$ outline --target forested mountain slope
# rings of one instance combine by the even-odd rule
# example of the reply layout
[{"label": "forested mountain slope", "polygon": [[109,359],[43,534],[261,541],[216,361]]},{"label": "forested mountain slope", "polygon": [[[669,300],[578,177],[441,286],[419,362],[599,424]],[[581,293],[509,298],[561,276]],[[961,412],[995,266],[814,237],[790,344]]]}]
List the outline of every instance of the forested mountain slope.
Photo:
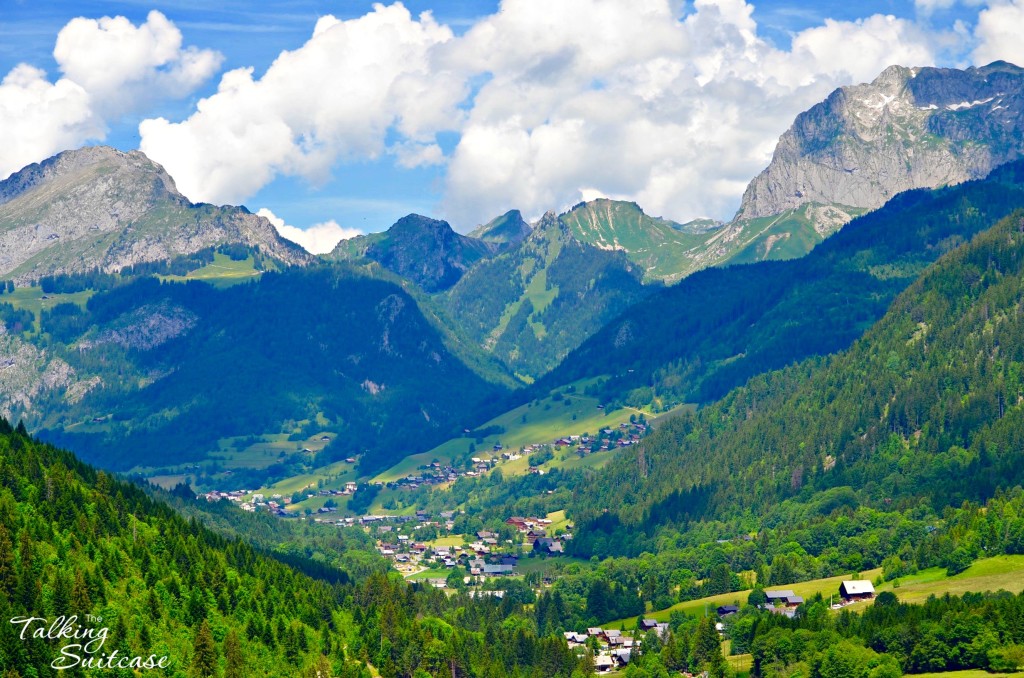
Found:
[{"label": "forested mountain slope", "polygon": [[465,339],[493,354],[511,370],[527,378],[535,377],[551,369],[572,349],[606,322],[658,287],[642,284],[643,270],[621,251],[604,250],[581,241],[562,218],[550,213],[543,217],[524,240],[506,252],[477,264],[439,300],[447,316]]},{"label": "forested mountain slope", "polygon": [[899,195],[879,210],[859,218],[800,260],[761,263],[702,271],[636,304],[585,342],[539,383],[540,390],[586,377],[612,374],[598,393],[608,402],[667,405],[677,402],[706,402],[720,397],[750,377],[813,355],[822,355],[846,348],[885,312],[891,301],[929,264],[1024,203],[1024,163],[1017,162],[996,169],[987,179],[933,191],[917,190]]},{"label": "forested mountain slope", "polygon": [[1024,212],[1017,211],[968,243],[944,256],[896,299],[887,314],[846,352],[755,377],[717,403],[668,422],[632,453],[622,456],[574,498],[580,518],[595,518],[609,507],[619,522],[652,530],[661,525],[713,518],[763,515],[788,497],[808,501],[818,492],[837,487],[855,488],[857,502],[906,509],[923,502],[937,508],[990,498],[998,491],[1024,483],[1024,307]]},{"label": "forested mountain slope", "polygon": [[[33,676],[86,675],[78,660],[143,657],[167,657],[168,675],[214,675],[223,669],[226,675],[313,675],[302,670],[327,663],[334,675],[354,678],[370,675],[346,659],[343,647],[350,642],[350,615],[341,609],[346,573],[308,563],[323,579],[313,579],[259,553],[245,543],[221,538],[153,500],[138,488],[120,482],[79,462],[70,454],[41,444],[0,420],[0,616],[0,666],[11,675]],[[71,647],[75,640],[33,638],[33,631],[50,623],[33,622],[28,628],[8,622],[15,618],[35,617],[50,620],[77,614],[77,626],[109,634],[86,649]],[[52,665],[57,659],[70,670],[58,671]],[[86,614],[103,620],[87,621]],[[68,645],[70,656],[60,653]]]},{"label": "forested mountain slope", "polygon": [[[533,592],[522,587],[502,601],[457,595],[375,574],[355,583],[342,571],[301,558],[288,559],[314,576],[303,574],[240,541],[226,539],[182,517],[142,491],[79,462],[73,455],[40,443],[0,419],[0,616],[0,665],[8,676],[83,676],[80,659],[105,667],[127,658],[118,675],[133,675],[128,662],[135,656],[156,662],[166,656],[167,675],[236,678],[241,676],[367,678],[423,675],[569,678],[585,668],[552,625],[537,631],[524,607]],[[61,615],[78,615],[71,630],[89,630],[99,639],[87,648],[76,648],[76,638],[33,638],[36,629],[47,629]],[[35,617],[25,624],[11,624],[10,619]],[[68,671],[57,670],[52,663],[59,658]]]},{"label": "forested mountain slope", "polygon": [[385,268],[415,283],[425,291],[431,293],[446,290],[456,283],[474,263],[495,254],[499,247],[495,243],[457,234],[448,223],[411,213],[398,221],[386,231],[340,241],[328,258],[357,262],[375,261]]},{"label": "forested mountain slope", "polygon": [[199,460],[225,437],[301,431],[307,436],[324,429],[339,433],[328,453],[331,459],[359,455],[368,470],[385,467],[421,444],[425,450],[471,423],[475,407],[505,390],[480,378],[447,349],[442,337],[421,313],[414,299],[397,286],[338,265],[265,274],[258,282],[219,290],[200,282],[166,283],[146,278],[94,295],[84,309],[71,305],[41,318],[47,354],[64,362],[78,381],[92,384],[76,397],[56,388],[25,414],[47,439],[75,449],[88,460],[113,469]]}]

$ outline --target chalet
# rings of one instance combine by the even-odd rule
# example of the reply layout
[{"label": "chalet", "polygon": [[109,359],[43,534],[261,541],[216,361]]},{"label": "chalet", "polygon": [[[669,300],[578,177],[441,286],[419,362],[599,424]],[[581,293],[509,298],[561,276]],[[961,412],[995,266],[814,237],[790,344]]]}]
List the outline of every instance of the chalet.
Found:
[{"label": "chalet", "polygon": [[564,632],[563,634],[570,648],[577,647],[586,643],[588,636],[585,634],[573,632]]},{"label": "chalet", "polygon": [[482,574],[489,576],[497,576],[512,575],[515,573],[515,569],[513,565],[495,564],[484,564],[482,570]]},{"label": "chalet", "polygon": [[490,538],[494,538],[498,536],[497,534],[489,531],[479,531],[475,534],[477,534],[478,539],[483,540]]},{"label": "chalet", "polygon": [[870,599],[874,597],[875,592],[871,581],[855,580],[857,581],[844,581],[840,584],[839,593],[843,600],[849,602]]},{"label": "chalet", "polygon": [[533,542],[533,549],[535,552],[546,553],[553,553],[553,548],[556,544],[561,547],[560,543],[553,539],[548,537],[538,537]]},{"label": "chalet", "polygon": [[619,649],[612,652],[612,657],[616,664],[620,668],[625,667],[629,662],[631,658],[632,650],[627,648],[628,649]]},{"label": "chalet", "polygon": [[603,635],[603,630],[599,627],[587,627],[587,636],[598,637]]},{"label": "chalet", "polygon": [[658,623],[657,620],[653,619],[646,618],[640,620],[639,626],[640,630],[644,632],[649,631],[656,628]]},{"label": "chalet", "polygon": [[609,656],[603,655],[594,656],[594,665],[597,672],[606,672],[610,671],[614,668],[615,664],[614,660]]},{"label": "chalet", "polygon": [[606,629],[603,633],[604,638],[609,642],[616,638],[621,638],[622,634],[620,630]]},{"label": "chalet", "polygon": [[725,617],[736,613],[739,611],[739,607],[735,605],[725,605],[717,607],[717,613],[719,617]]},{"label": "chalet", "polygon": [[435,588],[441,589],[446,587],[446,578],[430,578],[428,580],[429,584]]},{"label": "chalet", "polygon": [[765,591],[765,595],[769,604],[775,607],[795,607],[804,602],[803,598],[797,595],[791,590],[782,590],[778,591]]}]

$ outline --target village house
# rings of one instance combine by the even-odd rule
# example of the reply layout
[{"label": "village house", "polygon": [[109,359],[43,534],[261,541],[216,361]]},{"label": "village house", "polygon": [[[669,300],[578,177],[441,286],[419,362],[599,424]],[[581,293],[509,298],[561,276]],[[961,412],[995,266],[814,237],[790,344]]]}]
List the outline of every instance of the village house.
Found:
[{"label": "village house", "polygon": [[839,596],[846,602],[851,602],[870,599],[874,597],[875,593],[872,583],[870,581],[858,580],[853,581],[843,581],[839,588]]},{"label": "village house", "polygon": [[794,608],[803,603],[804,599],[796,594],[791,590],[782,590],[778,591],[764,591],[769,604],[775,607],[781,607]]}]

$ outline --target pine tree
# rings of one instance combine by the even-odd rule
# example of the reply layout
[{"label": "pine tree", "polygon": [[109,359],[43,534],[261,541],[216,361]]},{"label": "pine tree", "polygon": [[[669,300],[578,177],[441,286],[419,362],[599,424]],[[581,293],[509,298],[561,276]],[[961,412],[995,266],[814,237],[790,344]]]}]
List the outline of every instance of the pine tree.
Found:
[{"label": "pine tree", "polygon": [[89,591],[89,587],[80,569],[75,574],[71,592],[71,609],[74,614],[78,615],[80,619],[84,619],[85,615],[89,614],[92,609],[92,603]]},{"label": "pine tree", "polygon": [[195,678],[208,678],[216,676],[218,660],[215,643],[208,622],[204,619],[196,633],[193,645],[194,650],[191,668],[191,675]]},{"label": "pine tree", "polygon": [[18,580],[15,595],[16,602],[27,612],[32,613],[37,611],[37,602],[39,598],[39,584],[34,565],[34,557],[32,544],[27,530],[22,530],[19,539],[19,557]]},{"label": "pine tree", "polygon": [[14,551],[8,530],[0,522],[0,592],[9,595],[13,593],[17,584],[17,580],[14,557]]},{"label": "pine tree", "polygon": [[235,629],[231,629],[225,638],[223,646],[226,663],[225,668],[224,678],[243,678],[245,671],[244,658],[240,641]]},{"label": "pine tree", "polygon": [[52,608],[53,616],[68,615],[73,613],[71,606],[72,590],[72,585],[67,574],[63,571],[59,571],[55,574],[53,585]]},{"label": "pine tree", "polygon": [[721,641],[718,633],[715,628],[712,618],[708,617],[702,617],[699,623],[694,637],[693,656],[693,664],[699,667],[712,667],[721,662],[722,658],[721,651]]}]

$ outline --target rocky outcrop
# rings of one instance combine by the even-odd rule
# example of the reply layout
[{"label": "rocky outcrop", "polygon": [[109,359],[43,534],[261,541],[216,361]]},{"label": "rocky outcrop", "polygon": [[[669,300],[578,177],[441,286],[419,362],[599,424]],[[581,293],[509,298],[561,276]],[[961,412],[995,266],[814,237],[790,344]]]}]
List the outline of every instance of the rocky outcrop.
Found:
[{"label": "rocky outcrop", "polygon": [[956,69],[889,67],[874,82],[838,89],[823,102],[798,116],[792,127],[780,139],[770,165],[749,184],[736,220],[770,216],[810,203],[868,209],[879,207],[896,193],[913,188],[935,187],[983,177],[994,167],[1021,156],[1024,146],[1024,70],[1003,61],[980,68]]},{"label": "rocky outcrop", "polygon": [[399,220],[385,232],[361,236],[341,241],[329,257],[340,260],[359,261],[375,261],[385,268],[415,283],[428,292],[438,292],[451,288],[475,262],[495,254],[499,245],[456,233],[447,222],[412,214]]},{"label": "rocky outcrop", "polygon": [[490,243],[494,243],[506,249],[516,245],[529,235],[531,227],[524,219],[519,210],[511,210],[485,224],[479,226],[471,232],[468,236]]},{"label": "rocky outcrop", "polygon": [[305,264],[313,258],[294,244],[279,237],[271,222],[240,207],[193,204],[178,192],[169,174],[139,151],[124,153],[108,147],[90,147],[63,153],[24,169],[0,183],[0,276],[26,281],[53,274],[79,272],[97,268],[110,272],[144,262],[160,261],[225,244],[249,246],[284,264]]}]

